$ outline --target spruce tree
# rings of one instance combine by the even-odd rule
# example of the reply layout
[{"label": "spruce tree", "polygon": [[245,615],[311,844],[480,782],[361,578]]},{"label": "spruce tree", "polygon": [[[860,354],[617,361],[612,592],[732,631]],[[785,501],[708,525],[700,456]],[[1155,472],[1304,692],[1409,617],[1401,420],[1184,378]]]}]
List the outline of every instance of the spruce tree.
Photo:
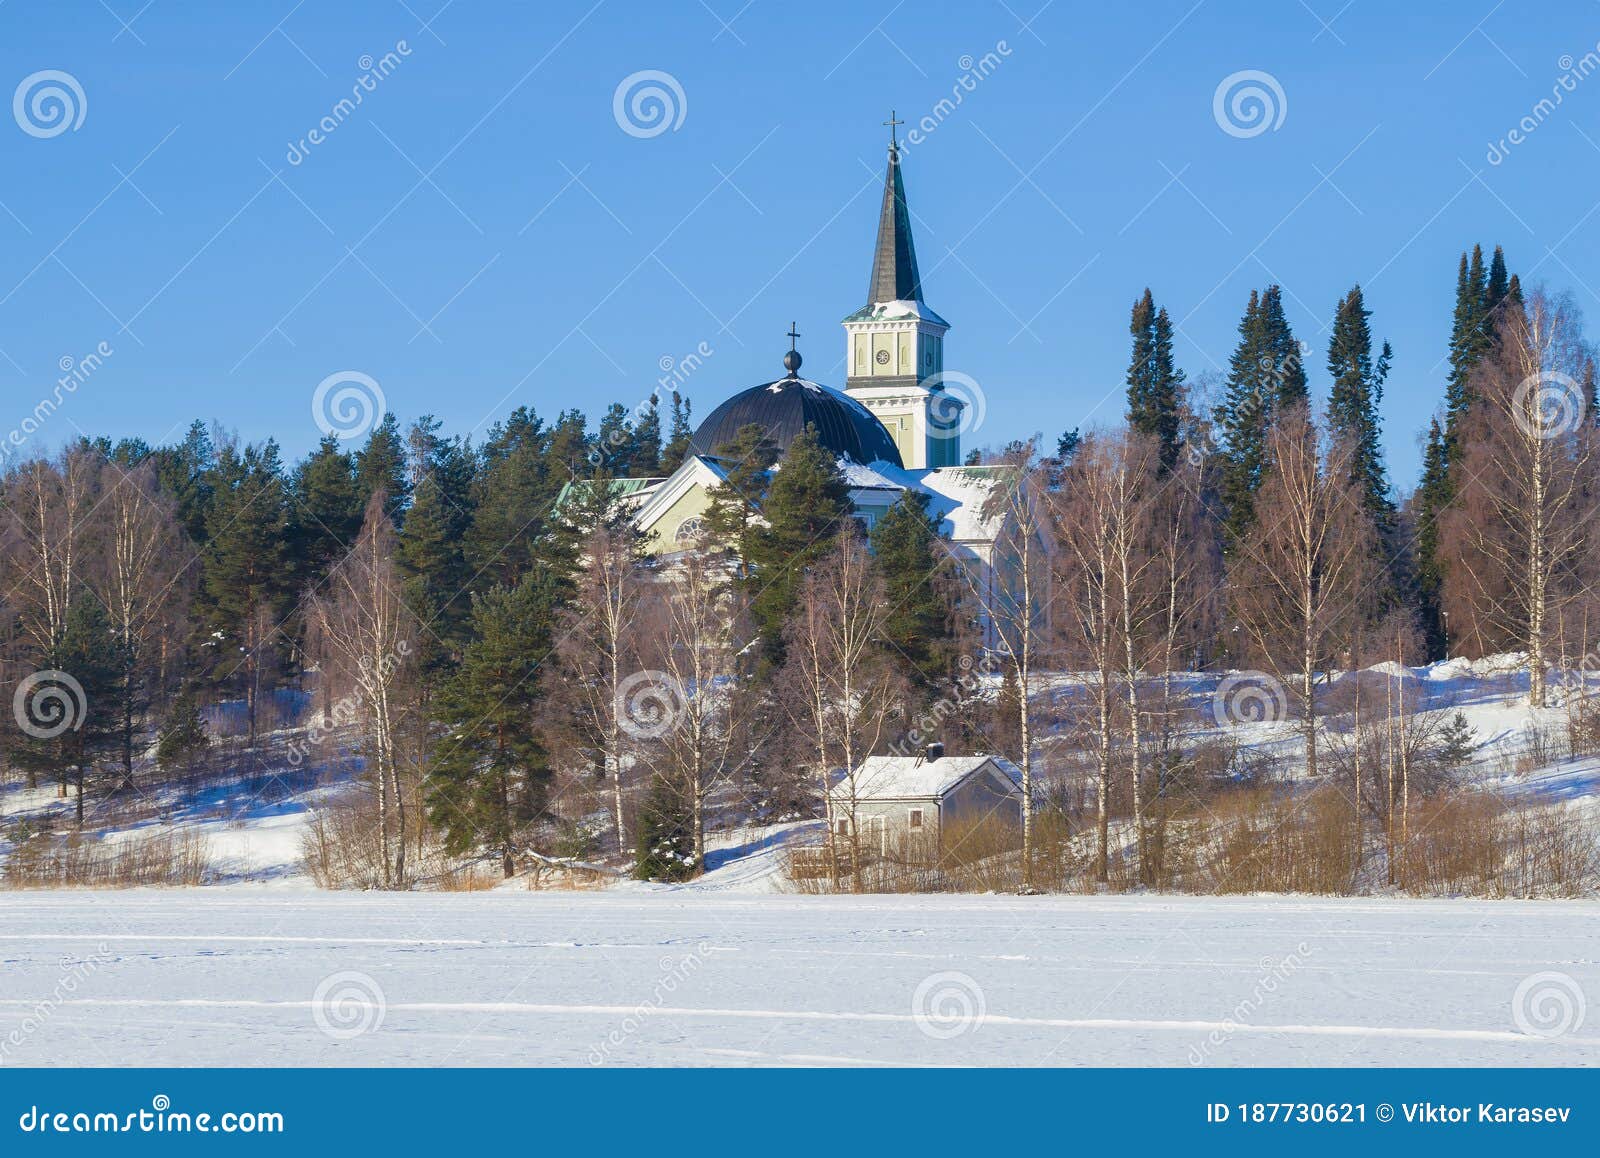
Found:
[{"label": "spruce tree", "polygon": [[634,875],[637,879],[666,882],[688,880],[704,869],[694,858],[694,810],[685,796],[663,777],[656,777],[652,781],[639,810],[637,824],[637,851]]},{"label": "spruce tree", "polygon": [[1268,361],[1263,366],[1273,385],[1273,407],[1280,413],[1308,399],[1309,393],[1304,351],[1293,335],[1283,308],[1281,286],[1273,284],[1264,291],[1261,300],[1261,324],[1263,329],[1264,355]]},{"label": "spruce tree", "polygon": [[1375,362],[1372,355],[1372,337],[1361,288],[1358,284],[1343,297],[1337,306],[1328,353],[1328,368],[1332,383],[1328,406],[1329,426],[1334,435],[1347,441],[1351,449],[1350,470],[1352,483],[1381,533],[1393,530],[1395,512],[1383,459],[1379,408],[1391,358],[1389,343],[1385,342]]},{"label": "spruce tree", "polygon": [[1239,341],[1232,356],[1223,399],[1213,415],[1220,442],[1218,490],[1224,513],[1223,524],[1230,541],[1238,541],[1253,522],[1253,502],[1265,465],[1265,444],[1273,386],[1266,373],[1271,364],[1259,292],[1252,291],[1245,314],[1238,327]]},{"label": "spruce tree", "polygon": [[737,431],[733,440],[717,448],[716,461],[723,474],[722,480],[708,492],[703,522],[710,541],[732,553],[738,571],[742,574],[754,549],[753,538],[771,478],[771,471],[778,458],[778,450],[762,425],[748,424]]},{"label": "spruce tree", "polygon": [[938,520],[928,513],[929,495],[908,489],[873,526],[869,538],[876,567],[882,578],[886,605],[882,634],[891,660],[905,667],[915,683],[926,691],[949,675],[949,633],[946,614],[947,600],[941,588],[943,560],[939,547]]},{"label": "spruce tree", "polygon": [[1470,383],[1471,375],[1490,348],[1488,287],[1481,246],[1474,245],[1470,259],[1462,253],[1458,269],[1456,300],[1449,351],[1450,371],[1447,379],[1445,435],[1448,451],[1454,453],[1460,423],[1473,400]]},{"label": "spruce tree", "polygon": [[1127,376],[1128,397],[1127,420],[1131,430],[1155,438],[1163,468],[1169,469],[1176,464],[1180,448],[1180,427],[1183,404],[1182,391],[1184,375],[1175,365],[1172,344],[1172,325],[1165,309],[1156,309],[1148,287],[1133,309],[1130,328],[1133,337],[1131,358]]}]

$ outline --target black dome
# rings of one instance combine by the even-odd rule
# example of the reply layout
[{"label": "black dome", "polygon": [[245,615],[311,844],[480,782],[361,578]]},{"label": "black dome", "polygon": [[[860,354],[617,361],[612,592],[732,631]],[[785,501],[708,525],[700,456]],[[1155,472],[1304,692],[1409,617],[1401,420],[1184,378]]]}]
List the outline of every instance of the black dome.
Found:
[{"label": "black dome", "polygon": [[831,388],[794,376],[750,388],[732,397],[711,412],[691,437],[690,451],[698,455],[715,456],[721,447],[733,441],[740,428],[753,423],[764,427],[781,454],[808,425],[815,425],[821,445],[836,455],[845,456],[862,465],[882,460],[898,467],[903,465],[899,451],[884,425],[859,402]]}]

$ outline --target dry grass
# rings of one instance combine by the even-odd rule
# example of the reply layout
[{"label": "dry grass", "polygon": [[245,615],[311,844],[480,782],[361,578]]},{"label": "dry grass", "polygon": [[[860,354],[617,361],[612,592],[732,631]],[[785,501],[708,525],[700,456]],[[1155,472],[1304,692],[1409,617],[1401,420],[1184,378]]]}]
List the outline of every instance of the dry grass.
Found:
[{"label": "dry grass", "polygon": [[378,819],[354,802],[335,802],[315,810],[301,841],[302,864],[317,886],[326,889],[366,889],[382,887],[384,874]]},{"label": "dry grass", "polygon": [[[1302,791],[1263,787],[1239,788],[1192,800],[1147,824],[1145,836],[1155,890],[1200,895],[1259,893],[1367,895],[1397,891],[1416,896],[1530,897],[1593,896],[1600,887],[1600,822],[1577,806],[1461,790],[1411,800],[1406,833],[1396,832],[1392,881],[1382,828],[1368,815],[1360,822],[1347,794],[1329,786]],[[1022,882],[1015,833],[979,828],[965,834],[947,833],[948,851],[931,857],[902,842],[885,851],[865,848],[860,891],[880,893],[1016,891]],[[1033,885],[1055,894],[1138,891],[1137,843],[1130,822],[1121,817],[1112,823],[1107,881],[1097,880],[1094,822],[1046,808],[1037,815]],[[817,894],[852,891],[848,845],[841,844],[839,874],[832,873],[826,846],[790,849],[785,866],[794,891]]]},{"label": "dry grass", "polygon": [[213,873],[206,838],[191,831],[155,831],[134,833],[115,840],[77,834],[62,836],[39,833],[14,848],[4,865],[3,882],[8,888],[57,888],[64,887],[123,888],[153,886],[189,886],[203,884]]}]

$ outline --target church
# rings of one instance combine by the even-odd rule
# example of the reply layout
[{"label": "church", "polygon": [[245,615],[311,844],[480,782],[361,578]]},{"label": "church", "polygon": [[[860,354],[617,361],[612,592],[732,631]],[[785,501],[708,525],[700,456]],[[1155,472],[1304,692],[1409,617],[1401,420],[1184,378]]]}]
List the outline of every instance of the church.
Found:
[{"label": "church", "polygon": [[[926,303],[917,264],[898,145],[892,134],[866,304],[843,319],[848,371],[843,391],[800,376],[801,357],[793,344],[783,360],[786,376],[742,390],[717,406],[695,429],[687,456],[670,478],[626,480],[621,484],[635,506],[635,524],[647,535],[648,552],[663,557],[695,548],[711,490],[727,476],[719,453],[746,424],[761,425],[781,454],[809,424],[815,428],[821,445],[835,455],[849,487],[857,519],[869,530],[908,490],[928,495],[928,507],[957,556],[989,588],[996,527],[981,511],[996,480],[997,468],[962,465],[961,435],[969,401],[945,388],[944,343],[950,325]],[[950,375],[955,383],[971,382],[965,375]]]}]

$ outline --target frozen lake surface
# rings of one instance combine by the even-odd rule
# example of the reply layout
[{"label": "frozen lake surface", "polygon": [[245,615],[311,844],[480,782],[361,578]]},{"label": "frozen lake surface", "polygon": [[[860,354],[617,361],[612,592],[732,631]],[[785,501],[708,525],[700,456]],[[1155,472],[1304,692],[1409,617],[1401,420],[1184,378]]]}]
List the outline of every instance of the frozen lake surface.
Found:
[{"label": "frozen lake surface", "polygon": [[352,894],[245,887],[202,890],[0,893],[0,1065],[738,1065],[759,1064],[1278,1065],[1600,1064],[1600,903],[1128,897],[1042,898],[951,896],[820,898],[629,890],[606,893]]}]

